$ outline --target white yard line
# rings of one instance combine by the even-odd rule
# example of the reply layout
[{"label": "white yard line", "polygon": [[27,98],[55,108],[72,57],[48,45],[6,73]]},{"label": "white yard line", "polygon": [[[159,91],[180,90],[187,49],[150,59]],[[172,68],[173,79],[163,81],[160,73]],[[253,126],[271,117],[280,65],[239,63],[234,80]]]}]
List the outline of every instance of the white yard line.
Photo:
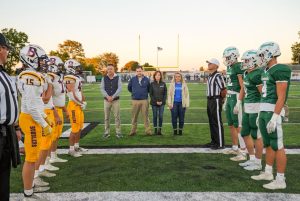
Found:
[{"label": "white yard line", "polygon": [[[47,193],[39,194],[39,196],[47,199],[51,201],[116,201],[196,201],[200,200],[211,201],[223,200],[238,201],[255,201],[253,200],[271,201],[275,200],[280,201],[300,201],[300,194],[271,193],[263,193],[241,192],[144,192],[134,191],[132,192],[85,192],[63,193]],[[22,200],[23,196],[22,194],[11,194],[11,201],[17,201]]]},{"label": "white yard line", "polygon": [[[166,154],[164,153],[172,154],[193,153],[198,153],[215,154],[219,154],[223,152],[225,150],[212,150],[208,148],[105,148],[103,149],[89,149],[88,152],[83,153],[88,155],[93,154],[99,155],[106,154]],[[300,149],[286,149],[286,154],[300,154]],[[69,149],[58,149],[58,154],[68,154]]]},{"label": "white yard line", "polygon": [[[207,125],[210,123],[183,123],[186,125]],[[288,124],[292,125],[296,125],[300,124],[300,123],[285,123],[282,125]],[[128,124],[122,123],[121,126],[130,126],[133,124]],[[173,123],[168,122],[166,123],[162,123],[165,125],[170,125]],[[106,124],[100,123],[97,125],[104,125]],[[138,126],[145,125],[141,123],[139,124],[138,125]],[[116,124],[111,124],[113,123],[109,124],[114,126]],[[228,125],[227,124],[226,121],[224,124]],[[66,123],[65,125],[67,125]]]}]

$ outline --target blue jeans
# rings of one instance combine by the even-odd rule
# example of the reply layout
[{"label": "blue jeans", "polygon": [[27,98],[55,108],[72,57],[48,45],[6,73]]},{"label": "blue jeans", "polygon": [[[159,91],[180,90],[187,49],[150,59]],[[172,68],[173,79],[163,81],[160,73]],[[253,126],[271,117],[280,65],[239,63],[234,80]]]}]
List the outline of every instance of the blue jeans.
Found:
[{"label": "blue jeans", "polygon": [[171,110],[172,122],[173,129],[177,129],[177,120],[179,117],[179,129],[183,129],[184,124],[184,120],[186,108],[183,108],[182,106],[182,102],[174,102],[173,107]]},{"label": "blue jeans", "polygon": [[153,118],[153,125],[156,129],[157,127],[157,119],[159,120],[159,124],[158,127],[161,128],[162,126],[163,119],[164,105],[158,106],[153,106],[152,104]]}]

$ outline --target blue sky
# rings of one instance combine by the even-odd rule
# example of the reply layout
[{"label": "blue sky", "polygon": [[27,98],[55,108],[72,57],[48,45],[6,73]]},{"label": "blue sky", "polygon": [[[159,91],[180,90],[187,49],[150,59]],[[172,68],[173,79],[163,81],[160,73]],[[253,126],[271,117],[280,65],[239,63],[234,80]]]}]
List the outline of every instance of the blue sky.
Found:
[{"label": "blue sky", "polygon": [[12,27],[25,32],[29,35],[29,41],[43,47],[47,52],[57,49],[57,45],[67,39],[76,40],[82,43],[88,58],[108,51],[115,52],[120,58],[120,68],[129,60],[138,60],[138,35],[141,34],[141,63],[147,62],[156,65],[156,46],[162,47],[163,51],[159,52],[159,66],[176,66],[177,35],[180,34],[180,63],[181,69],[187,69],[198,68],[202,65],[206,66],[205,61],[211,57],[215,57],[222,61],[222,51],[228,46],[237,46],[241,53],[249,49],[256,49],[262,42],[273,41],[279,43],[282,53],[279,61],[285,63],[290,62],[291,54],[291,45],[298,40],[298,31],[300,31],[300,1],[294,0],[267,0],[263,1],[255,0],[248,1],[240,0],[221,1],[215,0],[206,1],[200,0],[147,0],[68,0],[60,1],[56,0],[48,1],[29,0],[25,1],[10,0],[1,2],[0,29]]}]

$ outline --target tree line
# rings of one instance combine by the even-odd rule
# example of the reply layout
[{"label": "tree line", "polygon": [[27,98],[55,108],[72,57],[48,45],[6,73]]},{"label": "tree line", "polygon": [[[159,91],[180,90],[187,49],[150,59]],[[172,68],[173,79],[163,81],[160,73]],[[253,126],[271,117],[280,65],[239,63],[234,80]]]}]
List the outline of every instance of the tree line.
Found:
[{"label": "tree line", "polygon": [[[85,57],[85,54],[83,46],[80,42],[72,40],[66,40],[59,44],[58,45],[57,50],[51,50],[49,53],[50,56],[56,56],[60,57],[64,61],[71,59],[75,59],[79,61],[82,65],[85,71],[91,71],[95,75],[105,74],[107,64],[114,64],[116,72],[126,72],[135,71],[136,67],[141,64],[134,60],[127,62],[124,66],[119,69],[118,65],[119,63],[119,57],[115,53],[111,52],[106,52],[90,58]],[[19,60],[19,52],[25,45],[29,44],[28,35],[22,31],[18,31],[13,28],[5,28],[1,30],[1,31],[8,41],[13,48],[9,53],[8,60],[6,64],[6,68],[9,74],[14,74],[14,67],[18,64]],[[293,63],[300,63],[300,30],[298,33],[299,37],[299,41],[294,43],[291,47],[292,53],[292,57],[291,59]],[[148,63],[141,65],[144,66],[146,71],[153,71],[157,69]],[[200,70],[204,70],[204,68],[200,66]]]}]

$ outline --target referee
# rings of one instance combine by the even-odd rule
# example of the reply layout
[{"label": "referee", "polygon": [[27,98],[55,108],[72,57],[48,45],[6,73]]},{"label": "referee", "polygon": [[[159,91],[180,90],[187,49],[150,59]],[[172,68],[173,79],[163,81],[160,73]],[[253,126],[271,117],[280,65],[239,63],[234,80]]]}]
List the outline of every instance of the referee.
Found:
[{"label": "referee", "polygon": [[[10,47],[6,40],[4,36],[0,32],[0,112],[0,175],[0,201],[9,201],[10,187],[9,183],[10,177],[11,165],[16,168],[19,163],[20,165],[20,160],[18,144],[18,139],[20,139],[21,135],[20,131],[18,126],[15,126],[18,118],[18,107],[16,85],[12,80],[10,76],[6,73],[4,67],[4,63],[6,62]],[[15,131],[18,130],[18,132]]]},{"label": "referee", "polygon": [[220,65],[218,60],[214,58],[213,58],[208,61],[206,61],[208,64],[208,70],[210,74],[209,75],[207,82],[207,111],[209,122],[210,128],[211,142],[207,144],[206,143],[206,147],[210,147],[212,149],[223,149],[224,147],[224,131],[221,114],[222,108],[222,102],[226,95],[226,92],[225,83],[222,76],[217,70],[219,66]]}]

